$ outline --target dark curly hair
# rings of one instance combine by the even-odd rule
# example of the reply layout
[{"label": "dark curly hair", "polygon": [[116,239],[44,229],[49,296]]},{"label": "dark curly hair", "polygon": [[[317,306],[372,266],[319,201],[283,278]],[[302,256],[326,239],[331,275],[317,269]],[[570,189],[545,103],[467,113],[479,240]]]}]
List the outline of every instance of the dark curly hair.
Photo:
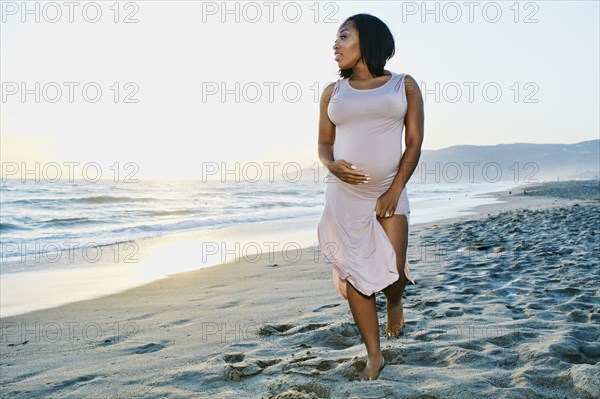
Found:
[{"label": "dark curly hair", "polygon": [[[375,76],[382,76],[385,64],[388,60],[392,58],[395,52],[395,44],[393,35],[386,24],[378,18],[370,14],[360,13],[347,18],[344,23],[351,21],[359,35],[360,49],[362,57],[370,73]],[[351,68],[349,69],[340,69],[339,72],[340,77],[347,78],[351,76],[353,72]]]}]

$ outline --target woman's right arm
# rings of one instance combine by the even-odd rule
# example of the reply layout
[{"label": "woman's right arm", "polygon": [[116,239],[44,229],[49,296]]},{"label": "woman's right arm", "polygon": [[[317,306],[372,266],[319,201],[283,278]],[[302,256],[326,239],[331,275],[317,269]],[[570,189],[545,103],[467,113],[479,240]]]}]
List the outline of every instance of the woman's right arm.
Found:
[{"label": "woman's right arm", "polygon": [[344,182],[351,184],[360,184],[367,181],[365,174],[358,170],[352,168],[352,164],[343,159],[333,160],[333,146],[335,141],[336,127],[329,118],[328,113],[328,107],[335,83],[330,83],[324,90],[320,100],[319,136],[318,141],[318,151],[319,159],[323,164],[331,173]]},{"label": "woman's right arm", "polygon": [[332,83],[325,87],[321,97],[320,104],[319,133],[318,144],[318,152],[319,158],[323,165],[328,169],[330,164],[334,162],[333,155],[333,147],[335,140],[335,126],[328,117],[328,105],[330,101],[333,89],[335,83]]}]

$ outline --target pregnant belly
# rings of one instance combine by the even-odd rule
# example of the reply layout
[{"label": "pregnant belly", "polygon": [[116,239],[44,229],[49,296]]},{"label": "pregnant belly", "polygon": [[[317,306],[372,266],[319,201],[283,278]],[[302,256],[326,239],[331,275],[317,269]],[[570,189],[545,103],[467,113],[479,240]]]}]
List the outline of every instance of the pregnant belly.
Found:
[{"label": "pregnant belly", "polygon": [[334,160],[344,159],[349,162],[365,173],[370,175],[371,179],[368,184],[379,184],[383,182],[387,182],[391,183],[390,178],[393,179],[398,169],[402,154],[401,144],[398,140],[390,139],[389,135],[360,137],[353,140],[345,140],[344,138],[336,139],[333,149]]}]

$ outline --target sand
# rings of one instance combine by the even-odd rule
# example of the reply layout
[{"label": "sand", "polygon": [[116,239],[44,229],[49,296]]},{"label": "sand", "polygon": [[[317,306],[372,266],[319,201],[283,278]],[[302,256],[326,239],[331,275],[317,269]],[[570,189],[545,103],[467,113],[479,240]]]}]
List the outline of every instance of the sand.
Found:
[{"label": "sand", "polygon": [[404,295],[405,327],[398,339],[385,339],[385,297],[381,292],[376,295],[382,350],[387,363],[376,381],[356,380],[366,361],[366,351],[346,301],[340,298],[332,283],[331,266],[315,247],[269,254],[256,261],[248,259],[178,274],[116,294],[1,319],[0,363],[2,374],[0,397],[21,398],[55,397],[114,398],[580,398],[600,398],[600,201],[598,181],[533,184],[521,189],[491,194],[507,202],[475,208],[473,215],[411,227],[408,256],[416,285],[408,285]]}]

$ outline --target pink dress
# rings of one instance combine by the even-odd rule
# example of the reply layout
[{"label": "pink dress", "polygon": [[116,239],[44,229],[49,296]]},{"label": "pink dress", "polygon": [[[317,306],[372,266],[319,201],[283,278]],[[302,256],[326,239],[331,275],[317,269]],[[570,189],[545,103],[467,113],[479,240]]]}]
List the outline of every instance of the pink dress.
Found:
[{"label": "pink dress", "polygon": [[[402,138],[407,105],[404,83],[405,74],[391,72],[392,76],[384,85],[373,89],[359,90],[351,87],[347,79],[340,79],[335,83],[328,109],[328,116],[336,126],[336,134],[333,149],[334,160],[344,159],[371,176],[369,183],[356,185],[345,183],[329,172],[327,176],[323,210],[317,230],[320,249],[333,266],[333,282],[342,298],[347,299],[346,281],[350,281],[357,290],[366,295],[370,295],[383,289],[399,279],[395,250],[383,228],[377,219],[375,208],[377,199],[389,188],[397,172],[402,155]],[[405,186],[393,215],[404,214],[410,222],[410,208]],[[404,268],[405,276],[414,284],[407,261]]]}]

